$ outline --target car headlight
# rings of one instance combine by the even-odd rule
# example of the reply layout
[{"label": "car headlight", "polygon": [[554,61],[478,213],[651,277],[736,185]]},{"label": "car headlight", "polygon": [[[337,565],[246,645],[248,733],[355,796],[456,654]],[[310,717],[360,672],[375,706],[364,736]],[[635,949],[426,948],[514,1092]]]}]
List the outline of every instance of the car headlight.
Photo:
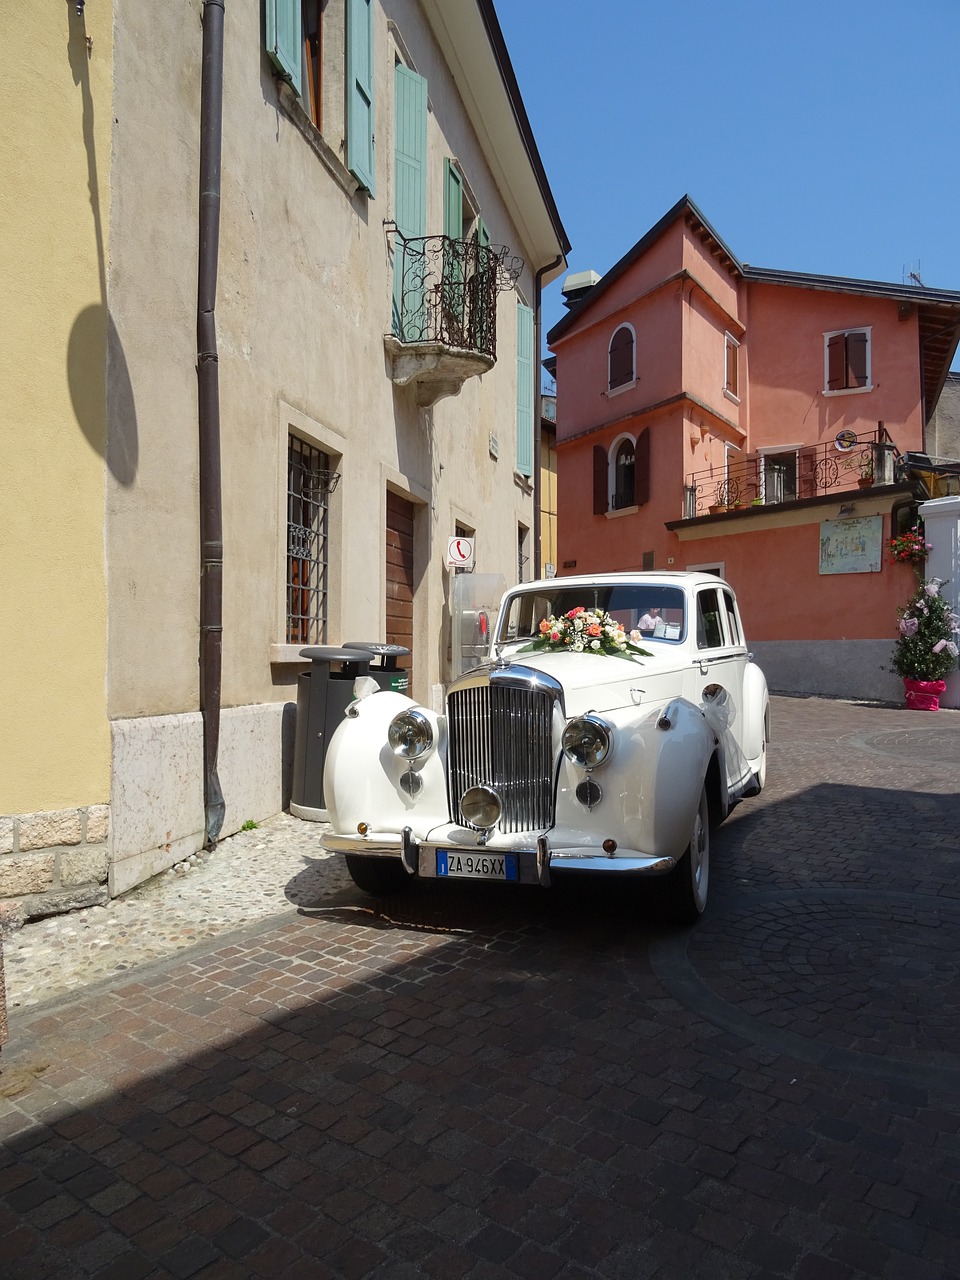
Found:
[{"label": "car headlight", "polygon": [[561,742],[563,753],[580,768],[591,769],[601,764],[609,755],[612,745],[612,731],[609,725],[597,716],[589,714],[572,720],[564,727]]},{"label": "car headlight", "polygon": [[406,709],[393,718],[388,729],[388,741],[391,749],[397,756],[411,760],[420,757],[432,747],[434,739],[432,726],[426,715],[416,709]]},{"label": "car headlight", "polygon": [[482,830],[488,830],[496,826],[502,811],[500,796],[490,787],[479,785],[471,787],[464,792],[460,803],[461,815],[464,821],[469,825]]}]

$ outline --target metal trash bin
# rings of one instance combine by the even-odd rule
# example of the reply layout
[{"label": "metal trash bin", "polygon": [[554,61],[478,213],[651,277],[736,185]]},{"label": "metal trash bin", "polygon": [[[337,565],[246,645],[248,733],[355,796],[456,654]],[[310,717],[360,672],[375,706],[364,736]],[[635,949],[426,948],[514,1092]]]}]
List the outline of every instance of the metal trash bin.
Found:
[{"label": "metal trash bin", "polygon": [[300,656],[310,660],[310,670],[299,674],[292,788],[290,810],[294,816],[313,821],[325,821],[328,817],[323,794],[323,770],[328,743],[354,696],[354,683],[357,677],[368,675],[372,654],[360,646],[346,647],[311,646],[300,650]]},{"label": "metal trash bin", "polygon": [[407,694],[409,690],[409,673],[398,666],[398,659],[410,655],[410,650],[400,645],[375,642],[345,642],[343,648],[349,650],[362,650],[371,654],[378,662],[372,662],[367,674],[375,679],[382,689]]}]

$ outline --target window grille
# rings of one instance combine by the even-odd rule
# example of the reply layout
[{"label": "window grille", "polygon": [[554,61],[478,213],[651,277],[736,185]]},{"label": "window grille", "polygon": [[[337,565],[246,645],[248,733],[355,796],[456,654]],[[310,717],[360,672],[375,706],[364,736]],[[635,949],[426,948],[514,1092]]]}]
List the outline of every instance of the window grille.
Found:
[{"label": "window grille", "polygon": [[328,535],[328,502],[340,476],[331,470],[329,456],[295,436],[288,437],[286,643],[304,645],[324,643],[326,637],[327,615]]}]

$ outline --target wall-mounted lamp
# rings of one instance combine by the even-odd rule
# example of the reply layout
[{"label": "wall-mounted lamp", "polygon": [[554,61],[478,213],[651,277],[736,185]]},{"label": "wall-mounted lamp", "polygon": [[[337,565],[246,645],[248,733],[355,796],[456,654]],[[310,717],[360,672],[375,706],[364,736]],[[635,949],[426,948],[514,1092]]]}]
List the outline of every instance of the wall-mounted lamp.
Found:
[{"label": "wall-mounted lamp", "polygon": [[840,517],[852,515],[854,511],[854,505],[850,503],[846,503],[839,506],[838,515]]}]

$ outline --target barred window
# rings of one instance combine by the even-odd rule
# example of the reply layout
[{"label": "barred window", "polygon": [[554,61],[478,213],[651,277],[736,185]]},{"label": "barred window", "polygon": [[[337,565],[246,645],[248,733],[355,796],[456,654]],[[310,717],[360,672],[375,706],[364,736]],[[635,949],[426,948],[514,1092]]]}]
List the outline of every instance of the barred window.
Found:
[{"label": "barred window", "polygon": [[328,497],[339,477],[332,473],[329,456],[291,434],[288,438],[286,643],[303,645],[325,643],[327,622],[328,523]]}]

